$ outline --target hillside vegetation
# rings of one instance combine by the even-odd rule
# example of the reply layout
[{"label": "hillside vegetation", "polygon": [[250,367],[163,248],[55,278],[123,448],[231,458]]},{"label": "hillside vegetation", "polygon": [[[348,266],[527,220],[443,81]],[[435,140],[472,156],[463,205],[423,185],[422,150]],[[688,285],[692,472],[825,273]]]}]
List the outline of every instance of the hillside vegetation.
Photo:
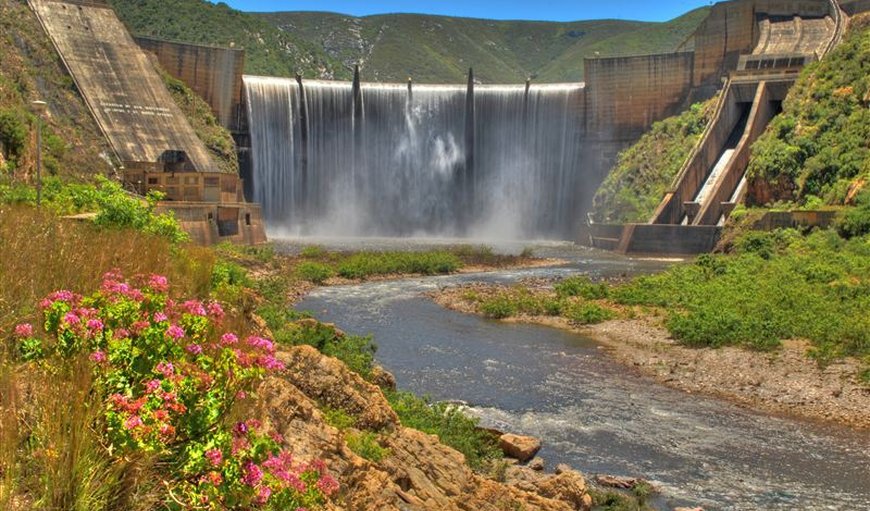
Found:
[{"label": "hillside vegetation", "polygon": [[31,101],[40,100],[49,103],[43,132],[44,152],[44,169],[49,174],[80,175],[109,171],[109,166],[99,155],[109,155],[109,149],[50,41],[43,31],[36,18],[25,3],[13,0],[0,0],[0,181],[13,177],[29,180],[35,172],[36,145],[34,128],[36,119],[31,110]]},{"label": "hillside vegetation", "polygon": [[112,6],[133,34],[169,40],[237,47],[246,49],[246,73],[275,76],[292,76],[299,72],[308,77],[347,79],[351,76],[350,71],[329,56],[317,45],[294,34],[283,32],[261,18],[235,10],[223,3],[213,4],[204,0],[111,0]]},{"label": "hillside vegetation", "polygon": [[215,5],[203,0],[111,0],[121,18],[135,34],[175,40],[222,45],[233,44],[247,51],[246,73],[289,77],[298,72],[309,78],[350,79],[353,64],[362,63],[366,81],[405,81],[409,76],[420,82],[463,82],[469,67],[474,67],[476,78],[484,82],[518,83],[532,77],[541,82],[581,81],[583,77],[583,58],[598,53],[604,56],[672,51],[683,45],[707,14],[707,8],[695,10],[668,23],[648,23],[610,20],[563,23],[503,21],[402,14],[358,18],[329,13],[287,13],[249,14],[234,10],[222,3]]},{"label": "hillside vegetation", "polygon": [[617,164],[607,177],[594,197],[594,220],[601,223],[644,223],[649,221],[686,159],[698,141],[714,112],[717,99],[714,98],[704,103],[695,104],[683,113],[658,122],[631,147],[620,153]]},{"label": "hillside vegetation", "polygon": [[541,82],[567,82],[583,80],[583,59],[598,52],[602,55],[639,54],[672,51],[685,41],[707,14],[707,9],[699,9],[667,23],[649,23],[609,20],[562,23],[519,21],[501,21],[404,14],[385,15],[357,18],[337,14],[296,12],[264,14],[260,15],[286,32],[299,34],[322,47],[333,57],[349,65],[361,61],[367,79],[379,81],[405,81],[409,76],[420,82],[463,82],[469,66],[474,67],[476,78],[486,82],[521,82],[530,76]]},{"label": "hillside vegetation", "polygon": [[870,15],[855,17],[844,41],[825,59],[806,68],[784,102],[782,114],[773,120],[764,135],[754,144],[748,172],[750,183],[749,203],[763,205],[779,201],[804,203],[821,199],[825,203],[834,205],[852,202],[860,188],[870,181],[870,76]]}]

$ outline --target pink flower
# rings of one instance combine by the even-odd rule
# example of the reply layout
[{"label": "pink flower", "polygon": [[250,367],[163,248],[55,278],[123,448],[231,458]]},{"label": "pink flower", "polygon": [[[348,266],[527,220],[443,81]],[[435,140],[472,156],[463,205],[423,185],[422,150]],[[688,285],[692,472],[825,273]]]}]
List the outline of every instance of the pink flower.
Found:
[{"label": "pink flower", "polygon": [[212,466],[216,467],[220,466],[223,460],[222,452],[218,449],[212,449],[205,452],[205,457],[208,459]]},{"label": "pink flower", "polygon": [[162,312],[156,312],[153,317],[153,321],[157,323],[163,322],[168,320],[168,318],[166,314]]},{"label": "pink flower", "polygon": [[33,336],[33,332],[34,330],[32,325],[28,323],[24,323],[16,326],[15,329],[15,335],[21,338],[29,338]]},{"label": "pink flower", "polygon": [[87,328],[90,330],[95,332],[102,331],[104,325],[102,321],[98,319],[90,319],[87,323]]},{"label": "pink flower", "polygon": [[134,415],[130,417],[125,421],[125,426],[128,430],[132,430],[142,425],[143,423],[142,419],[138,415]]},{"label": "pink flower", "polygon": [[283,371],[285,368],[285,364],[277,359],[272,355],[265,355],[267,356],[258,357],[257,364],[264,369],[271,371]]},{"label": "pink flower", "polygon": [[153,290],[159,292],[166,292],[168,289],[168,280],[165,276],[154,274],[150,276],[148,286]]},{"label": "pink flower", "polygon": [[130,334],[127,330],[123,328],[116,329],[113,333],[114,338],[119,340],[128,338]]},{"label": "pink flower", "polygon": [[221,344],[225,346],[229,346],[234,345],[238,342],[238,336],[232,333],[225,333],[221,338]]},{"label": "pink flower", "polygon": [[263,471],[259,466],[250,461],[248,461],[243,464],[241,482],[246,485],[252,487],[256,486],[263,479]]},{"label": "pink flower", "polygon": [[69,303],[77,301],[76,296],[72,292],[65,290],[59,290],[49,295],[48,299],[53,302],[61,301]]},{"label": "pink flower", "polygon": [[184,337],[185,333],[183,329],[177,325],[172,325],[167,329],[167,333],[172,339],[178,340]]},{"label": "pink flower", "polygon": [[216,319],[220,319],[224,317],[225,313],[222,307],[219,303],[215,302],[210,302],[208,305],[208,312],[212,317]]},{"label": "pink flower", "polygon": [[199,316],[206,316],[207,312],[201,301],[196,300],[189,300],[184,302],[182,306],[189,314]]},{"label": "pink flower", "polygon": [[157,372],[168,378],[174,374],[174,365],[170,362],[159,362],[155,368]]},{"label": "pink flower", "polygon": [[319,490],[326,496],[328,497],[339,489],[339,484],[337,480],[328,474],[324,474],[318,481],[316,485]]},{"label": "pink flower", "polygon": [[256,503],[261,505],[267,503],[272,493],[271,488],[265,485],[261,486],[258,494],[256,498]]},{"label": "pink flower", "polygon": [[106,362],[107,358],[106,354],[102,351],[99,350],[94,352],[89,356],[90,360],[96,363],[101,363]]},{"label": "pink flower", "polygon": [[244,422],[239,422],[235,425],[234,429],[234,433],[238,436],[242,436],[247,434],[248,432],[248,425]]},{"label": "pink flower", "polygon": [[155,379],[151,380],[147,383],[145,388],[147,393],[151,393],[155,391],[161,387],[161,382],[158,380]]},{"label": "pink flower", "polygon": [[64,317],[63,321],[67,324],[72,326],[77,325],[80,323],[80,319],[76,314],[72,312],[68,312]]},{"label": "pink flower", "polygon": [[241,400],[246,399],[247,395],[245,391],[240,391],[242,390],[238,391],[235,397]]},{"label": "pink flower", "polygon": [[251,336],[246,339],[247,344],[253,347],[261,349],[269,353],[274,353],[274,344],[273,342],[263,338],[255,336]]},{"label": "pink flower", "polygon": [[160,426],[159,431],[161,435],[165,437],[169,437],[174,436],[176,431],[174,426],[173,426],[169,424],[164,424]]},{"label": "pink flower", "polygon": [[186,350],[190,353],[194,355],[200,355],[203,351],[203,349],[201,345],[195,344],[191,344],[186,347]]}]

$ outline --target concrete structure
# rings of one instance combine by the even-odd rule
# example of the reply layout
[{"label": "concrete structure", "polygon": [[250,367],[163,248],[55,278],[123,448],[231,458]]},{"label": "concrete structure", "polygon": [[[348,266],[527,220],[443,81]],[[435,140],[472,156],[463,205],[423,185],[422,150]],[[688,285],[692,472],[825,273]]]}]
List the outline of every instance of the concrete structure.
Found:
[{"label": "concrete structure", "polygon": [[176,166],[182,164],[186,170],[209,171],[217,168],[204,144],[200,141],[184,115],[172,99],[161,78],[111,8],[104,1],[86,1],[30,0],[30,4],[54,44],[98,124],[121,162],[125,165],[129,162],[165,162]]},{"label": "concrete structure", "polygon": [[144,37],[136,37],[135,40],[141,48],[155,55],[161,67],[172,76],[186,84],[209,104],[221,125],[233,132],[242,130],[242,79],[245,63],[245,52],[238,49],[180,43]]},{"label": "concrete structure", "polygon": [[718,240],[719,230],[735,206],[742,201],[746,192],[745,172],[749,162],[751,145],[763,132],[770,121],[781,109],[781,104],[803,66],[822,57],[840,41],[845,25],[844,15],[835,1],[744,0],[716,5],[695,36],[694,79],[695,93],[713,85],[716,79],[727,73],[713,118],[683,166],[649,223],[622,226],[591,226],[581,235],[596,246],[625,252],[662,253],[696,253],[712,250]]},{"label": "concrete structure", "polygon": [[189,233],[193,242],[202,245],[211,245],[225,241],[236,243],[253,245],[263,243],[267,241],[259,205],[248,203],[214,203],[188,202],[161,202],[157,208],[157,212],[172,212],[184,230]]},{"label": "concrete structure", "polygon": [[[215,161],[171,96],[159,74],[144,51],[138,46],[105,0],[30,0],[30,4],[53,43],[123,168],[124,179],[128,189],[143,195],[152,190],[164,191],[168,199],[158,204],[158,211],[173,211],[195,243],[210,244],[225,240],[252,244],[267,241],[259,206],[245,203],[239,176],[218,173]],[[240,104],[243,53],[215,48],[197,47],[152,41],[142,41],[168,70],[190,84],[209,101],[218,117],[227,125],[232,125]]]}]

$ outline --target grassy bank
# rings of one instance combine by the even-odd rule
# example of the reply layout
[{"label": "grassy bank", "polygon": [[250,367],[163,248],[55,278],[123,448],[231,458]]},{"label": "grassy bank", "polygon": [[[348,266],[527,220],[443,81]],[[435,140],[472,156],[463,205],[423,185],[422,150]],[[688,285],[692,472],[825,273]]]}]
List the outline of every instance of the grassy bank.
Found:
[{"label": "grassy bank", "polygon": [[[613,284],[594,282],[583,276],[572,277],[548,286],[539,284],[504,287],[472,287],[459,292],[460,306],[495,319],[548,316],[562,318],[575,325],[595,324],[609,319],[651,315],[663,318],[664,324],[675,339],[686,345],[700,347],[742,346],[750,349],[768,351],[777,349],[784,339],[806,339],[813,344],[812,356],[824,363],[843,357],[855,357],[870,362],[870,238],[866,231],[848,239],[840,236],[836,230],[815,231],[806,235],[794,230],[780,230],[772,233],[750,232],[737,237],[732,254],[704,255],[691,264],[680,264],[662,273]],[[865,218],[858,209],[843,212],[840,225],[853,225],[852,217]],[[870,383],[870,370],[863,377]]]},{"label": "grassy bank", "polygon": [[[173,217],[154,214],[151,203],[131,198],[112,183],[78,184],[49,181],[41,210],[34,207],[34,190],[18,184],[0,184],[0,215],[11,220],[0,225],[0,340],[0,508],[15,511],[34,509],[116,510],[189,509],[207,499],[223,501],[226,509],[270,509],[244,480],[245,471],[256,465],[266,472],[273,500],[314,509],[327,501],[326,489],[300,494],[269,475],[270,457],[284,456],[281,446],[250,422],[242,434],[236,424],[251,408],[250,393],[264,375],[281,365],[271,355],[274,346],[310,345],[341,360],[365,378],[373,379],[375,346],[371,338],[349,335],[289,309],[300,281],[291,270],[302,259],[278,255],[270,246],[201,248],[187,244]],[[475,422],[458,412],[404,393],[389,394],[404,424],[435,434],[464,453],[471,464],[482,471],[496,454],[494,441],[478,432]],[[345,437],[348,445],[367,456],[378,458],[376,436],[390,432],[366,432]],[[93,212],[89,220],[61,219],[58,214]],[[313,485],[324,474],[298,473]],[[219,470],[203,465],[204,452],[211,456]],[[250,449],[229,445],[243,437]],[[273,335],[275,345],[259,337]]]},{"label": "grassy bank", "polygon": [[304,248],[299,255],[293,268],[294,274],[299,279],[320,285],[335,277],[352,280],[363,280],[375,277],[410,275],[441,275],[453,273],[467,267],[498,268],[526,264],[534,261],[531,249],[526,249],[519,255],[496,254],[490,246],[457,245],[448,248],[406,252],[392,251],[330,252],[318,246],[309,246]]}]

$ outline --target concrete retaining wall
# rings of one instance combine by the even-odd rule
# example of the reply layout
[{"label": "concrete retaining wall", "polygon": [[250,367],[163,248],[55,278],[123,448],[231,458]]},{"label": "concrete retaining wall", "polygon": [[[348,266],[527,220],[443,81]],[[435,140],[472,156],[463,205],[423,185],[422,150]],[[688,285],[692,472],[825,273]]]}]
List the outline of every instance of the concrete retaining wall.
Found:
[{"label": "concrete retaining wall", "polygon": [[618,251],[625,253],[640,254],[657,254],[690,255],[711,252],[715,247],[721,234],[721,227],[711,226],[654,225],[650,224],[628,224],[624,229]]},{"label": "concrete retaining wall", "polygon": [[49,0],[29,0],[31,5],[54,44],[98,124],[121,162],[154,162],[168,160],[178,163],[178,151],[183,151],[187,168],[199,171],[218,170],[217,166],[181,111],[167,91],[163,82],[146,55],[136,44],[114,12],[106,5],[93,2],[76,2]]},{"label": "concrete retaining wall", "polygon": [[212,245],[225,241],[253,245],[267,242],[260,208],[258,205],[242,203],[212,204],[166,201],[158,204],[157,213],[172,212],[178,220],[182,228],[189,233],[193,242],[202,245]]},{"label": "concrete retaining wall", "polygon": [[239,117],[242,100],[242,76],[244,72],[245,54],[244,50],[172,42],[143,37],[134,38],[141,48],[157,56],[159,63],[169,74],[185,83],[209,104],[221,125],[232,131],[237,131],[240,127]]},{"label": "concrete retaining wall", "polygon": [[720,77],[724,75],[727,69],[735,69],[740,55],[751,51],[755,45],[755,32],[756,28],[754,2],[750,0],[716,3],[708,16],[695,33],[695,57],[693,83],[696,87],[708,85],[721,85]]},{"label": "concrete retaining wall", "polygon": [[707,200],[695,221],[696,225],[716,225],[723,214],[727,212],[726,208],[744,175],[750,159],[750,149],[755,140],[763,133],[770,121],[777,112],[775,106],[771,89],[766,82],[760,82],[744,133],[728,165],[714,186]]},{"label": "concrete retaining wall", "polygon": [[717,162],[724,146],[739,121],[744,108],[740,103],[752,101],[756,85],[752,84],[752,95],[746,100],[747,93],[740,87],[730,85],[724,92],[713,120],[696,148],[689,157],[686,164],[677,176],[672,187],[655,213],[652,223],[661,224],[680,224],[685,214],[683,204],[694,199],[705,182],[713,165]]},{"label": "concrete retaining wall", "polygon": [[694,57],[691,52],[669,54],[627,57],[585,59],[587,133],[602,137],[607,133],[614,139],[633,140],[657,121],[676,113],[683,104],[691,89]]}]

